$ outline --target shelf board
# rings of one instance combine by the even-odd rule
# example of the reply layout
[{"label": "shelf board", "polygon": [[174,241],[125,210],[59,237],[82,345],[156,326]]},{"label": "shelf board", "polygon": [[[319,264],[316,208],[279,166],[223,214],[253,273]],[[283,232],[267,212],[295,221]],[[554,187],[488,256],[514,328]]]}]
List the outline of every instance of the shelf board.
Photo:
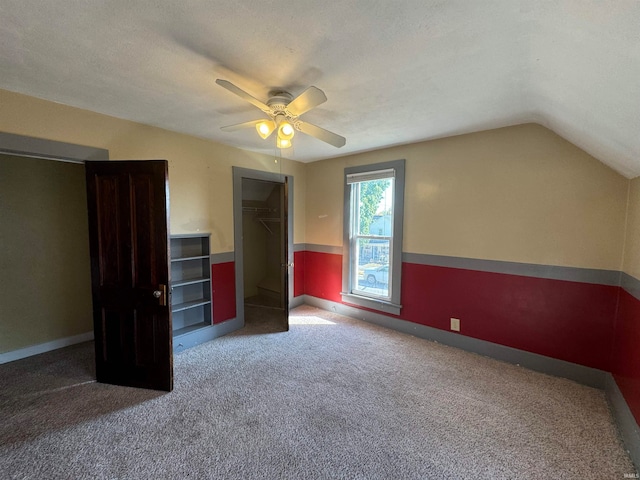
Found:
[{"label": "shelf board", "polygon": [[193,284],[202,283],[210,281],[210,277],[197,277],[199,278],[194,278],[178,280],[171,283],[171,287],[179,287]]},{"label": "shelf board", "polygon": [[206,259],[210,258],[210,256],[208,255],[201,255],[199,256],[184,257],[178,258],[172,258],[171,260],[172,264],[174,262],[181,262],[193,260]]},{"label": "shelf board", "polygon": [[170,235],[170,239],[188,239],[206,237],[207,239],[210,237],[211,233],[207,232],[196,232],[198,233],[194,233],[180,234]]},{"label": "shelf board", "polygon": [[207,327],[209,327],[212,325],[202,322],[195,324],[184,327],[183,328],[177,329],[172,332],[172,336],[175,337],[194,331]]},{"label": "shelf board", "polygon": [[206,299],[200,299],[194,301],[186,302],[178,304],[172,305],[172,312],[176,312],[183,311],[189,309],[198,307],[204,305],[211,304],[211,301]]}]

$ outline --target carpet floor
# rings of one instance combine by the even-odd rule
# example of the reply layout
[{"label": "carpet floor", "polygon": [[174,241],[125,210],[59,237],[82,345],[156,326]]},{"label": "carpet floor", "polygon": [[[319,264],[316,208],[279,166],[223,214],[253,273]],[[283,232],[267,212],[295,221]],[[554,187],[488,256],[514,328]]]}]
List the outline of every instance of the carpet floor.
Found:
[{"label": "carpet floor", "polygon": [[602,391],[309,307],[303,306],[291,311],[289,332],[277,332],[255,318],[239,331],[175,355],[175,390],[165,393],[95,383],[92,343],[82,344],[0,366],[0,478],[32,479],[170,479],[197,478],[262,479],[620,479],[636,472],[622,445]]}]

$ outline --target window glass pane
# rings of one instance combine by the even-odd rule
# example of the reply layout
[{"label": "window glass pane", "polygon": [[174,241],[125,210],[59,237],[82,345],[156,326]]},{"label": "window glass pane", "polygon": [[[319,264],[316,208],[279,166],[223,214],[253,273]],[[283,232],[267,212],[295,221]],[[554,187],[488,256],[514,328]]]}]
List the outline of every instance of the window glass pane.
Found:
[{"label": "window glass pane", "polygon": [[345,168],[344,201],[344,246],[342,286],[342,299],[347,303],[396,315],[400,314],[402,253],[405,160],[396,160],[369,165],[349,167]]},{"label": "window glass pane", "polygon": [[372,235],[391,236],[393,224],[393,188],[394,178],[387,178],[357,183],[356,193],[357,201],[357,219],[355,227],[357,235]]},{"label": "window glass pane", "polygon": [[389,288],[390,274],[389,265],[390,241],[383,239],[366,239],[358,238],[354,243],[355,253],[354,278],[352,282],[352,292],[372,296],[389,297]]}]

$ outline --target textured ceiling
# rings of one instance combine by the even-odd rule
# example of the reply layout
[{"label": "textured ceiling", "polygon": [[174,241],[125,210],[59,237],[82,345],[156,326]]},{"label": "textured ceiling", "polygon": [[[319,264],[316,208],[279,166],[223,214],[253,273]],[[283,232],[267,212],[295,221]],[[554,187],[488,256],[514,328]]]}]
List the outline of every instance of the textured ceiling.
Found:
[{"label": "textured ceiling", "polygon": [[527,122],[541,123],[630,178],[640,174],[640,0],[561,0],[550,1],[508,0],[424,1],[353,0],[340,2],[251,0],[58,1],[6,0],[0,1],[0,88],[202,137],[242,148],[274,154],[275,148],[250,129],[232,133],[221,132],[219,127],[260,118],[261,112],[214,83],[216,78],[227,79],[265,102],[271,89],[285,88],[295,95],[311,84],[325,91],[329,101],[304,115],[303,119],[347,137],[347,145],[340,150],[299,133],[294,139],[294,149],[283,151],[283,156],[305,162],[351,153]]}]

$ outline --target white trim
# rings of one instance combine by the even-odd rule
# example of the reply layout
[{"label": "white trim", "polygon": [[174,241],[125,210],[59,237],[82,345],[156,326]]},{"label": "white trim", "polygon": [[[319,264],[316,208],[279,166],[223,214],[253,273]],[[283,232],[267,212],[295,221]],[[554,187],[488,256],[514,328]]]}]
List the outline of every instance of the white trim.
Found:
[{"label": "white trim", "polygon": [[395,171],[394,167],[389,169],[380,170],[372,171],[368,171],[356,173],[347,174],[346,177],[347,184],[351,184],[375,180],[382,179],[391,178],[395,178]]},{"label": "white trim", "polygon": [[25,358],[54,350],[68,346],[94,340],[94,332],[92,331],[77,335],[63,338],[40,344],[34,345],[0,354],[0,364],[6,363]]}]

